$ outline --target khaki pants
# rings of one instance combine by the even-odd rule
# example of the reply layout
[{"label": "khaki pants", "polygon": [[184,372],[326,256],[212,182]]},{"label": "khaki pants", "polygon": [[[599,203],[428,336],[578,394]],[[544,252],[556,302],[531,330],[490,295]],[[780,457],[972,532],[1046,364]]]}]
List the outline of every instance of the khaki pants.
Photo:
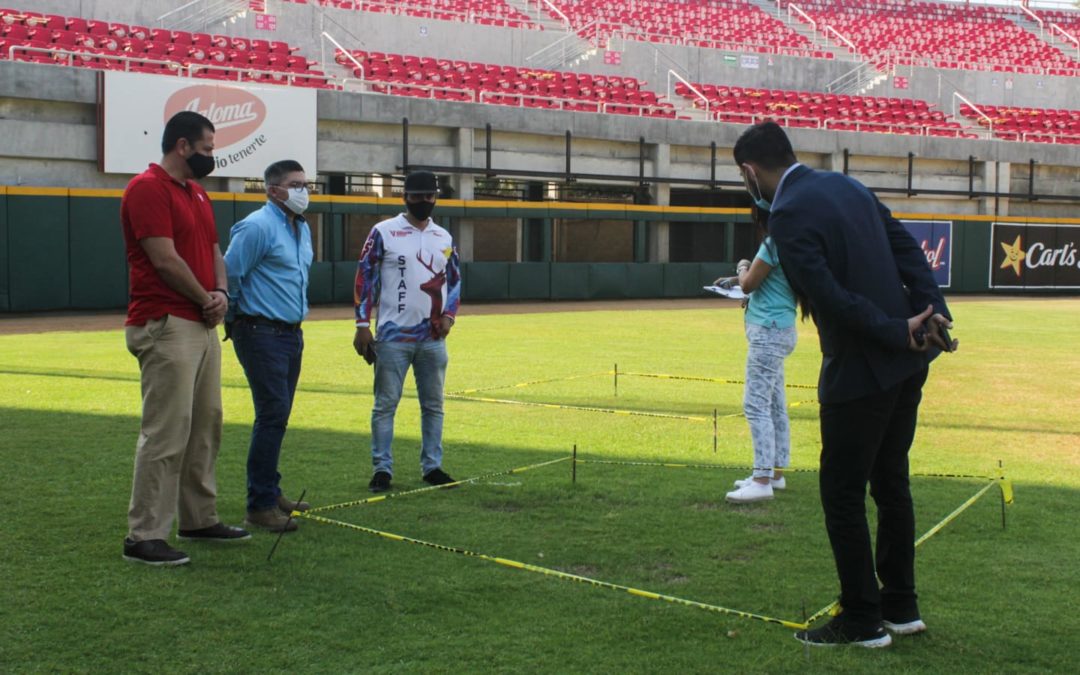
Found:
[{"label": "khaki pants", "polygon": [[222,416],[220,373],[220,346],[216,331],[203,324],[172,316],[166,316],[142,326],[127,326],[126,331],[127,348],[138,359],[141,373],[142,405],[141,431],[136,448],[132,493],[128,513],[129,537],[136,541],[167,538],[179,510],[179,529],[197,529],[217,524],[215,466],[221,436]]}]

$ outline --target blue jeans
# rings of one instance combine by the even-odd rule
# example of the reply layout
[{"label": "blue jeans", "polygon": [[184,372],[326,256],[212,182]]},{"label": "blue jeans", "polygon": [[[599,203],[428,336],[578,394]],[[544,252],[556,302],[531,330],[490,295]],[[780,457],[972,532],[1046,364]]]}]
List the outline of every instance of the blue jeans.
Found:
[{"label": "blue jeans", "polygon": [[251,390],[255,413],[255,417],[247,461],[247,509],[253,511],[274,508],[281,493],[278,466],[281,446],[289,418],[300,373],[303,349],[303,334],[300,329],[292,330],[238,320],[233,324],[232,339],[237,357],[243,368]]},{"label": "blue jeans", "polygon": [[798,333],[794,326],[785,328],[768,327],[752,323],[746,323],[745,330],[749,346],[747,357],[744,399],[744,412],[749,423],[754,451],[753,477],[771,477],[774,469],[788,466],[790,459],[790,428],[786,405],[784,377],[784,361],[794,350]]},{"label": "blue jeans", "polygon": [[374,377],[374,404],[371,418],[372,440],[372,459],[374,471],[392,474],[393,459],[391,449],[394,432],[394,418],[402,393],[402,387],[408,368],[412,365],[421,412],[421,470],[423,475],[442,466],[443,389],[448,360],[445,339],[418,342],[377,342],[375,348],[377,356]]}]

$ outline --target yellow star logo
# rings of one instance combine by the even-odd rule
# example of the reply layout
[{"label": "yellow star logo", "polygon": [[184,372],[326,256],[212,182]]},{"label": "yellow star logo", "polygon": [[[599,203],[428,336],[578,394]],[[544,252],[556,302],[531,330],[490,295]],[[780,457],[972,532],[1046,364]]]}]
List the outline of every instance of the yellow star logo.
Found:
[{"label": "yellow star logo", "polygon": [[1012,267],[1018,278],[1021,276],[1020,266],[1021,262],[1025,257],[1025,253],[1022,248],[1021,237],[1019,234],[1014,242],[1011,246],[1005,242],[999,242],[1005,253],[1005,258],[1000,267],[1002,269]]}]

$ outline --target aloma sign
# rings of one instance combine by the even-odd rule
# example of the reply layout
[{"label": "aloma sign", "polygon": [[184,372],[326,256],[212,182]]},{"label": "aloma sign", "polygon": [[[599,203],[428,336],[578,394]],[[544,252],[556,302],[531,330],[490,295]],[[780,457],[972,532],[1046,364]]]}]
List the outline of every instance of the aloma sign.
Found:
[{"label": "aloma sign", "polygon": [[[164,122],[180,111],[196,112],[208,118],[215,126],[215,156],[218,170],[226,169],[230,166],[255,155],[267,142],[266,135],[258,133],[266,118],[267,108],[262,99],[253,92],[235,87],[208,85],[196,85],[179,90],[168,99],[164,108]],[[236,147],[243,142],[244,146]]]},{"label": "aloma sign", "polygon": [[259,177],[270,163],[286,158],[298,160],[311,175],[316,172],[316,95],[314,91],[281,85],[252,85],[118,72],[105,72],[103,170],[110,173],[138,173],[161,157],[160,142],[165,123],[179,111],[194,111],[206,117],[215,125],[215,157],[217,164],[212,177]]},{"label": "aloma sign", "polygon": [[992,224],[991,243],[990,286],[994,288],[1026,288],[1071,289],[1080,288],[1080,226],[996,222]]}]

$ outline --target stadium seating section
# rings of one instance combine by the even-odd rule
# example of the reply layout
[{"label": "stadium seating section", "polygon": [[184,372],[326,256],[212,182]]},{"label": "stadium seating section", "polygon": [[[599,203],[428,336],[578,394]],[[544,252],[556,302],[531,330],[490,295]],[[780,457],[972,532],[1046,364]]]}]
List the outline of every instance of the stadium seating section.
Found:
[{"label": "stadium seating section", "polygon": [[165,75],[189,75],[193,77],[315,87],[333,87],[333,82],[323,72],[314,69],[317,63],[296,54],[299,49],[284,42],[161,29],[11,9],[0,9],[0,58],[41,63],[105,69],[125,70]]},{"label": "stadium seating section", "polygon": [[340,9],[387,13],[448,21],[468,22],[494,26],[511,27],[542,28],[526,15],[501,0],[315,0],[284,0],[297,4],[316,4]]},{"label": "stadium seating section", "polygon": [[795,4],[815,21],[817,30],[840,46],[848,46],[824,26],[828,26],[852,43],[860,55],[887,59],[902,66],[910,64],[952,69],[967,69],[1072,76],[1080,76],[1080,62],[1019,26],[1011,17],[1019,18],[1015,7],[914,2],[903,0],[801,0]]},{"label": "stadium seating section", "polygon": [[707,99],[708,103],[680,82],[675,89],[677,94],[692,101],[695,107],[708,110],[710,118],[733,123],[748,124],[770,119],[788,127],[828,128],[833,130],[877,132],[952,137],[975,137],[956,122],[948,120],[942,112],[935,110],[925,101],[913,99],[841,95],[800,91],[774,90],[705,84],[694,84],[695,88]]},{"label": "stadium seating section", "polygon": [[567,110],[673,118],[677,115],[671,103],[659,100],[656,93],[642,88],[643,83],[632,77],[603,76],[404,55],[359,51],[350,52],[362,70],[339,50],[335,57],[338,63],[353,68],[355,76],[364,78],[372,91],[397,95],[460,101],[471,101],[532,108]]},{"label": "stadium seating section", "polygon": [[999,106],[979,106],[979,110],[990,119],[983,116],[967,105],[960,108],[960,114],[983,128],[992,128],[993,134],[996,138],[1007,140],[1067,144],[1080,144],[1080,110],[1041,109]]},{"label": "stadium seating section", "polygon": [[[832,59],[832,53],[815,47],[806,37],[790,29],[783,23],[745,0],[574,0],[552,0],[551,4],[556,7],[568,18],[575,29],[584,29],[595,21],[595,30],[602,35],[619,34],[631,39],[751,52],[770,53]],[[552,18],[559,17],[550,10]]]},{"label": "stadium seating section", "polygon": [[[1005,141],[1080,144],[1080,111],[978,105],[961,107],[959,119],[950,119],[923,100],[739,87],[713,84],[677,85],[678,107],[645,88],[647,84],[633,77],[568,72],[368,51],[336,52],[335,60],[361,81],[363,90],[381,94],[532,108],[683,119],[702,118],[742,125],[770,118],[790,127],[967,138],[992,136]],[[0,8],[0,58],[38,63],[321,88],[342,88],[340,78],[325,74],[287,42],[164,29]],[[1019,27],[1016,8],[891,0],[802,0],[796,5],[816,22],[819,33],[827,24],[853,42],[862,55],[892,54],[895,63],[925,63],[947,68],[970,68],[1080,76],[1080,62]],[[550,0],[579,31],[591,26],[596,35],[622,34],[626,38],[823,58],[809,41],[746,0]],[[406,0],[402,1],[286,0],[295,3],[515,27],[541,28],[517,9],[501,0]],[[1047,26],[1052,22],[1073,35],[1080,33],[1080,12],[1036,10]],[[252,11],[264,11],[264,0],[250,0]]]}]

